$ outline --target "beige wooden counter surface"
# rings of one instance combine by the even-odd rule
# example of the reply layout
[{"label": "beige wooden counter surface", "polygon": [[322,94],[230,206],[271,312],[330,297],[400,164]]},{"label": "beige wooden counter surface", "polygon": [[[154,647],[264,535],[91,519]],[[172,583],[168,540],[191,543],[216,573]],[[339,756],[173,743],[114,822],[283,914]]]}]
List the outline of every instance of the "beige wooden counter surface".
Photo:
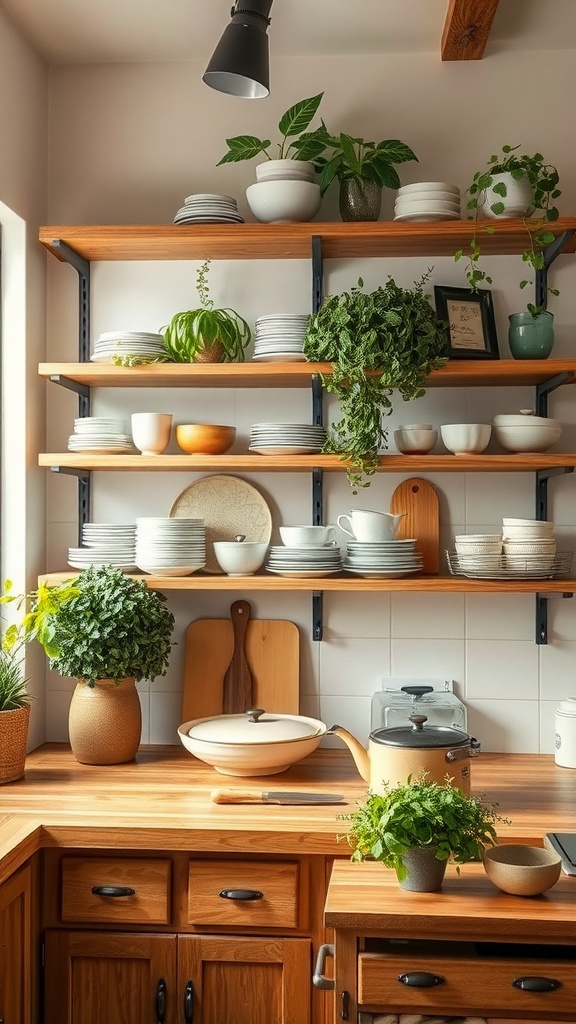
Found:
[{"label": "beige wooden counter surface", "polygon": [[[348,856],[346,841],[337,842],[337,835],[346,831],[346,824],[335,815],[352,809],[367,791],[347,750],[321,749],[283,774],[249,781],[223,776],[195,759],[179,746],[142,747],[135,762],[126,765],[98,767],[79,765],[65,745],[47,744],[28,755],[24,780],[0,787],[0,882],[40,847],[152,849],[209,851],[295,853]],[[499,805],[500,813],[512,819],[511,827],[502,826],[501,839],[540,843],[545,831],[576,831],[576,772],[556,767],[552,755],[502,755],[483,752],[472,765],[472,791]],[[264,789],[306,789],[343,794],[347,802],[340,807],[301,807],[216,805],[209,799],[212,788],[248,785]]]}]

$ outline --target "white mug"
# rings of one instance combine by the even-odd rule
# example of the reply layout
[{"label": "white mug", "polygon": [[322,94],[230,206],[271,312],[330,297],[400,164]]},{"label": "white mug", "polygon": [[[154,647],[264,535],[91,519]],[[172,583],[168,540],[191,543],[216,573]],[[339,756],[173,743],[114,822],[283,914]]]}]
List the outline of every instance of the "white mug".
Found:
[{"label": "white mug", "polygon": [[309,547],[324,546],[334,544],[333,537],[335,526],[331,524],[324,526],[320,525],[284,526],[280,527],[279,530],[283,544],[288,547]]},{"label": "white mug", "polygon": [[162,413],[136,413],[131,415],[131,427],[133,443],[143,455],[159,455],[166,449],[170,441],[172,422],[172,414]]},{"label": "white mug", "polygon": [[[394,539],[402,515],[395,515],[368,510],[352,509],[349,515],[340,515],[337,519],[338,526],[349,536],[358,542],[367,543],[376,543],[390,541]],[[343,525],[345,521],[350,529]]]}]

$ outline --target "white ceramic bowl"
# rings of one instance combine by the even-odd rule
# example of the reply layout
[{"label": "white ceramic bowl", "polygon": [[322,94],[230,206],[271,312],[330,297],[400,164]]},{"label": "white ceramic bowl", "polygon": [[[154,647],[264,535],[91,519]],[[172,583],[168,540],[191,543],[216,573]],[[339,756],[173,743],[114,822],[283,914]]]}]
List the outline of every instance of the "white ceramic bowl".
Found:
[{"label": "white ceramic bowl", "polygon": [[478,454],[484,451],[489,443],[492,429],[490,424],[447,424],[440,427],[442,441],[447,449],[456,455]]},{"label": "white ceramic bowl", "polygon": [[314,178],[314,166],[311,162],[291,159],[283,159],[281,160],[268,160],[257,165],[256,168],[256,175],[257,181],[282,180],[303,180],[312,182]]},{"label": "white ceramic bowl", "polygon": [[[534,453],[546,451],[558,441],[561,435],[562,427],[559,422],[551,419],[532,417],[500,417],[496,416],[493,423],[493,434],[496,440],[504,450],[515,453]],[[522,421],[514,423],[501,422],[510,419]]]},{"label": "white ceramic bowl", "polygon": [[460,213],[460,203],[443,200],[413,199],[397,199],[394,208],[396,213],[417,213],[421,212],[426,213],[432,204],[436,212],[456,213]]},{"label": "white ceramic bowl", "polygon": [[284,771],[316,749],[327,730],[326,725],[318,720],[301,716],[281,714],[269,714],[257,711],[243,714],[214,716],[190,721],[178,727],[179,738],[188,751],[201,760],[212,765],[220,774],[248,777],[276,774]]},{"label": "white ceramic bowl", "polygon": [[437,440],[437,430],[427,426],[418,427],[418,426],[399,427],[394,433],[394,440],[399,451],[405,454],[426,454],[432,450]]},{"label": "white ceramic bowl", "polygon": [[258,221],[269,223],[292,223],[312,220],[319,211],[321,204],[320,188],[317,184],[302,180],[266,180],[250,185],[246,190],[246,197],[251,211]]},{"label": "white ceramic bowl", "polygon": [[502,550],[502,543],[500,539],[499,541],[473,543],[455,542],[455,549],[459,555],[488,554],[499,554]]},{"label": "white ceramic bowl", "polygon": [[329,524],[325,526],[321,525],[310,525],[283,526],[278,529],[283,543],[287,547],[292,547],[296,548],[325,546],[331,543],[335,529],[334,525]]},{"label": "white ceramic bowl", "polygon": [[239,541],[215,541],[213,545],[215,557],[223,571],[230,577],[252,576],[262,565],[265,559],[268,547],[266,543]]},{"label": "white ceramic bowl", "polygon": [[511,540],[527,540],[525,541],[544,539],[552,539],[554,535],[554,526],[541,525],[541,527],[537,526],[503,526],[503,539],[508,541]]}]

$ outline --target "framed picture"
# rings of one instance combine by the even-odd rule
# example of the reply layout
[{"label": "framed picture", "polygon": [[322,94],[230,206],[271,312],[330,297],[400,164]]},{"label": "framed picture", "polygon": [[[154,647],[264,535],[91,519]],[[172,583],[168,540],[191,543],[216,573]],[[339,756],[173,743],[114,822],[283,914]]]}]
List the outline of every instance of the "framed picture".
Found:
[{"label": "framed picture", "polygon": [[476,292],[463,288],[434,286],[436,310],[438,315],[446,321],[446,355],[451,359],[499,359],[497,335],[491,291],[482,289]]}]

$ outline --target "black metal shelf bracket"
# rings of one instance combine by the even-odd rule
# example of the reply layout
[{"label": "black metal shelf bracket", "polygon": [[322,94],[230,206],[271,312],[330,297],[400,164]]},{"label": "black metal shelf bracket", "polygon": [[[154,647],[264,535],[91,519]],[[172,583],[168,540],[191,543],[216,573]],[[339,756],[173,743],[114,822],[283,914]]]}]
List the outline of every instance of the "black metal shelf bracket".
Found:
[{"label": "black metal shelf bracket", "polygon": [[[536,593],[536,645],[548,645],[548,596],[544,593]],[[568,599],[573,597],[573,593],[564,593],[555,596],[560,596],[564,599]]]},{"label": "black metal shelf bracket", "polygon": [[546,417],[548,414],[548,398],[549,394],[561,387],[571,379],[572,375],[568,372],[564,372],[556,375],[536,385],[536,415]]},{"label": "black metal shelf bracket", "polygon": [[[78,352],[78,362],[88,362],[90,358],[90,295],[91,273],[90,263],[71,247],[59,239],[52,239],[52,246],[62,259],[77,271],[79,283]],[[81,544],[83,525],[90,519],[91,495],[91,474],[84,471],[77,471],[62,467],[52,467],[53,471],[76,475],[78,479],[78,544]],[[91,393],[89,387],[72,381],[61,375],[53,375],[51,380],[78,394],[78,415],[83,418],[90,415],[91,405]]]},{"label": "black metal shelf bracket", "polygon": [[317,312],[323,300],[324,295],[323,278],[323,265],[322,240],[320,236],[312,236],[311,241],[312,281],[312,309],[313,313]]},{"label": "black metal shelf bracket", "polygon": [[568,229],[561,234],[543,250],[544,263],[544,267],[535,271],[535,306],[544,308],[546,307],[548,286],[547,273],[550,266],[555,260],[564,250],[567,244],[574,234],[574,229]]},{"label": "black metal shelf bracket", "polygon": [[[319,236],[312,236],[311,243],[312,283],[312,309],[313,313],[317,312],[321,305],[324,295],[322,241]],[[312,524],[321,526],[323,522],[323,475],[320,469],[314,468],[312,474]],[[323,389],[320,375],[314,374],[312,378],[312,421],[314,425],[323,425]],[[312,633],[314,641],[321,641],[323,637],[323,592],[314,592],[312,599]]]},{"label": "black metal shelf bracket", "polygon": [[567,466],[538,470],[536,472],[536,514],[535,518],[543,521],[547,520],[548,512],[548,492],[547,483],[549,479],[574,472],[574,467]]},{"label": "black metal shelf bracket", "polygon": [[321,592],[314,591],[312,597],[313,641],[322,641],[323,637],[323,593]]}]

